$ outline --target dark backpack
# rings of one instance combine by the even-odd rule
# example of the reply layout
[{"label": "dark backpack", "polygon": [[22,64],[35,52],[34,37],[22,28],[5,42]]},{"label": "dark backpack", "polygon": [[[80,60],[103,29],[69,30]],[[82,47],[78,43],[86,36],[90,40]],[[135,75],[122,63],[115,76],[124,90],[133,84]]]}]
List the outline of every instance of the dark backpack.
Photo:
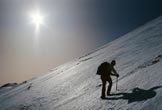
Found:
[{"label": "dark backpack", "polygon": [[111,65],[107,62],[105,62],[101,64],[98,68],[96,73],[97,75],[101,75],[105,73],[106,71],[107,73],[108,67]]}]

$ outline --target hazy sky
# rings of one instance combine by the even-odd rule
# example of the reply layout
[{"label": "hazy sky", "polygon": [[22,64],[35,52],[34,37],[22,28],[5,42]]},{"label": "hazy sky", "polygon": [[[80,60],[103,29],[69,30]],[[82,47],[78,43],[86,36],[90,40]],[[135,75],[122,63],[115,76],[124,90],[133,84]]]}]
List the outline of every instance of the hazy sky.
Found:
[{"label": "hazy sky", "polygon": [[[134,29],[150,20],[155,18],[162,14],[162,0],[0,0],[0,85],[9,82],[21,82],[29,79],[40,74],[48,72],[51,69],[57,66],[80,56],[109,42]],[[36,32],[36,27],[32,20],[30,15],[36,11],[37,9],[44,17],[44,24],[40,25],[39,31]]]}]

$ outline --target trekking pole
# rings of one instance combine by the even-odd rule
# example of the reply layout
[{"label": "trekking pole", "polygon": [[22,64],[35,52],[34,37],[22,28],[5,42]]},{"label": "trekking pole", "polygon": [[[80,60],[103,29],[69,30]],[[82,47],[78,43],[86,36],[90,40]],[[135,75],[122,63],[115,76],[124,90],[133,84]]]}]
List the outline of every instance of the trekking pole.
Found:
[{"label": "trekking pole", "polygon": [[116,90],[117,92],[118,80],[118,76],[116,79]]}]

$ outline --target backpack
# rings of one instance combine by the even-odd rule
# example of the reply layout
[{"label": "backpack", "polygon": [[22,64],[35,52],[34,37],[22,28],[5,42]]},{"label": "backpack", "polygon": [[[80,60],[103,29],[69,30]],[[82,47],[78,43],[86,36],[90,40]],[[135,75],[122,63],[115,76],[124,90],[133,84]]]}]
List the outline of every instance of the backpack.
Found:
[{"label": "backpack", "polygon": [[111,65],[107,62],[105,62],[101,64],[98,68],[96,73],[97,75],[101,75],[105,73],[106,71],[107,73],[108,67]]}]

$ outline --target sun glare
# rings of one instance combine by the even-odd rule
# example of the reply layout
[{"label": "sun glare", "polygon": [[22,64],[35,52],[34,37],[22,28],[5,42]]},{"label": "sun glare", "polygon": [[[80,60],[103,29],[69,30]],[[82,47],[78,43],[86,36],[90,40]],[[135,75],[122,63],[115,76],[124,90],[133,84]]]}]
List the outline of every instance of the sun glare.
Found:
[{"label": "sun glare", "polygon": [[32,16],[32,22],[37,25],[44,23],[43,22],[43,17],[38,13],[36,13],[36,14]]},{"label": "sun glare", "polygon": [[40,25],[44,24],[44,17],[38,10],[32,13],[31,14],[31,19],[33,24],[35,24],[36,28],[36,32],[40,31],[39,30]]}]

